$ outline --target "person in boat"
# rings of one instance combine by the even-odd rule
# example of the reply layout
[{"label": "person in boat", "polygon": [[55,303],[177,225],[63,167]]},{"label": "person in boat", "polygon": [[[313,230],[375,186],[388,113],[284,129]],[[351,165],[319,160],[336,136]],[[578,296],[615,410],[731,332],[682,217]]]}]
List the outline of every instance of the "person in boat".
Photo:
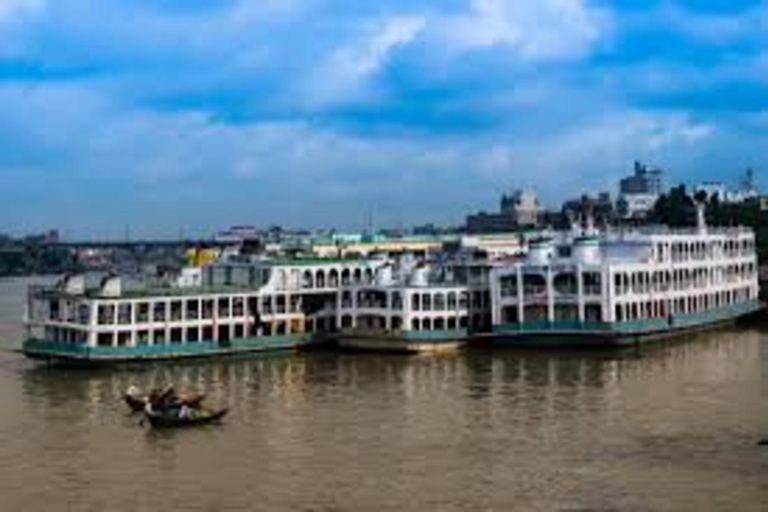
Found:
[{"label": "person in boat", "polygon": [[126,394],[134,398],[139,399],[141,398],[141,393],[139,389],[134,385],[130,385],[126,392]]}]

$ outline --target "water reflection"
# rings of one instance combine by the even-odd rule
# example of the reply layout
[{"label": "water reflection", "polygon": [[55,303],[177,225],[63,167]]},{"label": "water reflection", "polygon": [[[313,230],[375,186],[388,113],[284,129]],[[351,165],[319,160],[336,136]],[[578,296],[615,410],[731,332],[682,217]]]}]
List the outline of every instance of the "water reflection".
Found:
[{"label": "water reflection", "polygon": [[[571,509],[578,508],[678,510],[704,508],[713,492],[723,496],[725,508],[748,509],[763,492],[759,476],[766,463],[744,441],[758,436],[766,425],[760,399],[762,369],[768,367],[763,333],[752,330],[732,330],[698,336],[694,341],[616,352],[472,351],[449,357],[423,357],[280,353],[257,356],[72,371],[36,365],[7,354],[0,356],[0,440],[0,471],[5,476],[0,491],[10,505],[41,511],[62,495],[70,508],[122,510],[169,508],[208,510],[257,507],[276,510],[445,509]],[[172,384],[206,393],[210,402],[232,409],[222,426],[183,431],[157,432],[139,427],[120,397],[131,384],[146,389]],[[47,483],[38,489],[28,484],[39,480]]]}]

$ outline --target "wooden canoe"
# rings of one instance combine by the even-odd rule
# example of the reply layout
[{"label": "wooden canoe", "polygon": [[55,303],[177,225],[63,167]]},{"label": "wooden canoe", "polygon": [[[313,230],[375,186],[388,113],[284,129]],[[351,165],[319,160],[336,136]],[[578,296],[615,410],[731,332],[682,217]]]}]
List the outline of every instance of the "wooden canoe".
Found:
[{"label": "wooden canoe", "polygon": [[223,408],[218,410],[213,410],[201,409],[193,410],[193,416],[185,418],[180,418],[175,410],[172,412],[145,412],[145,416],[153,428],[177,428],[203,425],[220,421],[228,412],[228,408]]}]

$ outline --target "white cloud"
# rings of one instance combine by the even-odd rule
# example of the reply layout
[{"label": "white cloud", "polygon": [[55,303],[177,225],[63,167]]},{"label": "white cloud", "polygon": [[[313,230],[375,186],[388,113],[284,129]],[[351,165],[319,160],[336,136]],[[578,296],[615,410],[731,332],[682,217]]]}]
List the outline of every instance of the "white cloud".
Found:
[{"label": "white cloud", "polygon": [[610,27],[610,17],[607,11],[593,6],[589,0],[470,0],[469,13],[459,16],[445,17],[440,31],[442,37],[460,49],[467,49],[499,46],[508,47],[519,57],[528,60],[577,58],[589,52],[606,34]]},{"label": "white cloud", "polygon": [[426,21],[423,16],[397,16],[377,23],[365,30],[363,36],[357,40],[337,48],[311,72],[309,78],[302,77],[303,82],[300,86],[298,92],[309,105],[316,106],[331,104],[359,93],[359,89],[367,78],[379,70],[393,51],[412,42],[424,29]]},{"label": "white cloud", "polygon": [[6,21],[22,17],[36,14],[42,11],[45,6],[45,0],[0,0],[0,22]]}]

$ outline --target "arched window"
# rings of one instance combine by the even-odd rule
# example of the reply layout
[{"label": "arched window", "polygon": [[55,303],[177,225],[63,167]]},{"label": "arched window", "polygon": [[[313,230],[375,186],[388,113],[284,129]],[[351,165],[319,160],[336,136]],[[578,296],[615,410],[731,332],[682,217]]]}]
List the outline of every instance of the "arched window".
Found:
[{"label": "arched window", "polygon": [[302,283],[302,287],[305,288],[313,288],[313,276],[311,272],[312,271],[307,270],[303,272]]},{"label": "arched window", "polygon": [[337,270],[335,269],[331,269],[329,274],[328,285],[331,288],[335,288],[339,286],[339,274]]},{"label": "arched window", "polygon": [[326,284],[325,273],[321,270],[316,271],[315,282],[317,288],[325,288]]},{"label": "arched window", "polygon": [[420,296],[418,293],[414,293],[411,297],[411,309],[415,311],[419,311],[421,308],[421,303]]},{"label": "arched window", "polygon": [[342,286],[348,286],[351,284],[350,275],[350,271],[347,267],[342,270],[341,276],[341,280]]},{"label": "arched window", "polygon": [[411,326],[412,330],[418,331],[421,330],[421,323],[419,318],[415,318],[411,319]]},{"label": "arched window", "polygon": [[356,268],[354,271],[353,278],[354,284],[361,284],[362,280],[362,272],[360,268]]},{"label": "arched window", "polygon": [[439,292],[435,294],[434,299],[434,310],[437,311],[444,311],[446,306],[445,301],[445,296],[443,293]]}]

